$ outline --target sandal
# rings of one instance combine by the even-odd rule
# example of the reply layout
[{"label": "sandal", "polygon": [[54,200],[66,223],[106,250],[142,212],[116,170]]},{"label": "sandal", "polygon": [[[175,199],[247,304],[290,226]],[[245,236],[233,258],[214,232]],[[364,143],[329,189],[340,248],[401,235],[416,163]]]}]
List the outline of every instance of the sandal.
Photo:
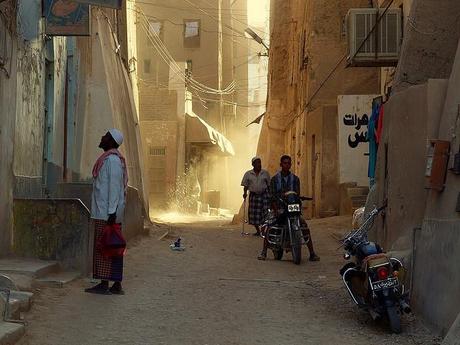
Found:
[{"label": "sandal", "polygon": [[123,295],[125,294],[124,290],[122,288],[121,284],[116,282],[115,282],[110,289],[109,289],[112,294]]},{"label": "sandal", "polygon": [[104,295],[110,295],[112,294],[107,285],[101,283],[93,287],[85,289],[84,291],[87,293],[99,294]]}]

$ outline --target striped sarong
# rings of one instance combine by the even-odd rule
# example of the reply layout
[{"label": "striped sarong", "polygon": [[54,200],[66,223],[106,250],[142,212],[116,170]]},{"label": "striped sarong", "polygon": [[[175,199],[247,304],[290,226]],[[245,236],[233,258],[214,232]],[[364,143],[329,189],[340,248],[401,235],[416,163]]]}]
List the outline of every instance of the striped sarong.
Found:
[{"label": "striped sarong", "polygon": [[112,281],[121,282],[123,275],[123,257],[107,257],[103,256],[99,248],[98,243],[101,239],[103,235],[104,228],[107,222],[103,220],[94,220],[95,228],[94,242],[93,263],[93,275],[94,279],[103,280],[108,280]]},{"label": "striped sarong", "polygon": [[264,192],[260,194],[250,193],[249,198],[248,220],[250,225],[259,225],[263,224],[268,212],[269,204],[269,200],[270,200],[268,192]]}]

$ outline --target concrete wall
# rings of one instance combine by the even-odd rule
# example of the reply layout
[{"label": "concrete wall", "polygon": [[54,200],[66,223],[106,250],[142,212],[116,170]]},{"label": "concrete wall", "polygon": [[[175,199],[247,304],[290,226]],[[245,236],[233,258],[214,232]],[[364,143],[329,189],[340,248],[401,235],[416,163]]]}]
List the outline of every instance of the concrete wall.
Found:
[{"label": "concrete wall", "polygon": [[[123,224],[123,234],[127,240],[131,239],[137,236],[145,234],[144,227],[144,220],[149,219],[144,216],[144,210],[142,200],[142,196],[136,188],[129,186],[128,189],[126,199],[126,206]],[[60,199],[68,199],[70,198],[79,199],[85,207],[89,210],[91,209],[91,205],[92,185],[88,183],[59,183],[57,190],[57,197]]]},{"label": "concrete wall", "polygon": [[[456,210],[458,203],[460,180],[458,176],[448,170],[444,190],[440,192],[432,190],[428,192],[424,221],[422,229],[418,235],[416,245],[416,265],[414,273],[414,297],[417,303],[417,307],[425,319],[441,333],[445,334],[460,312],[458,304],[451,302],[459,300],[460,280],[458,273],[458,268],[456,264],[460,258],[458,247],[460,243],[458,232],[460,221],[460,215]],[[447,140],[451,142],[451,153],[448,168],[453,167],[454,155],[458,152],[460,131],[458,123],[460,98],[457,91],[460,85],[460,48],[459,46],[453,65],[441,113],[442,115],[436,137],[442,140]]]},{"label": "concrete wall", "polygon": [[[3,187],[0,196],[0,224],[2,224],[0,231],[0,253],[4,254],[9,250],[11,238],[12,224],[12,218],[11,216],[13,204],[13,187],[14,183],[13,170],[13,146],[15,130],[16,103],[15,101],[17,85],[15,76],[17,68],[16,62],[18,49],[18,42],[12,36],[16,32],[14,24],[16,15],[13,11],[9,21],[5,21],[4,17],[0,17],[0,30],[3,34],[0,37],[0,58],[4,65],[4,69],[0,69],[0,172],[0,177]],[[0,9],[4,12],[10,13],[14,9],[9,2],[1,2]],[[7,28],[14,28],[10,32]]]},{"label": "concrete wall", "polygon": [[396,73],[393,90],[397,92],[412,85],[424,83],[430,78],[448,78],[451,72],[453,62],[456,52],[458,40],[460,36],[460,22],[458,21],[457,14],[460,10],[460,3],[456,0],[413,0],[411,10],[409,14],[410,20],[406,22],[404,37],[400,59]]},{"label": "concrete wall", "polygon": [[57,260],[65,269],[76,269],[85,274],[89,271],[91,241],[90,230],[90,217],[89,210],[78,200],[34,199],[16,199],[14,203],[14,240],[12,244],[12,250],[14,254],[23,257],[36,258],[46,260]]},{"label": "concrete wall", "polygon": [[376,237],[385,248],[389,248],[402,250],[411,249],[412,233],[413,229],[422,225],[425,212],[425,205],[428,193],[425,187],[425,179],[427,144],[427,140],[437,137],[438,124],[441,116],[447,85],[446,80],[430,80],[426,85],[415,86],[394,95],[384,106],[384,130],[381,142],[379,146],[376,173],[379,206],[384,200],[388,198],[388,206],[385,215],[383,227],[379,227]]}]

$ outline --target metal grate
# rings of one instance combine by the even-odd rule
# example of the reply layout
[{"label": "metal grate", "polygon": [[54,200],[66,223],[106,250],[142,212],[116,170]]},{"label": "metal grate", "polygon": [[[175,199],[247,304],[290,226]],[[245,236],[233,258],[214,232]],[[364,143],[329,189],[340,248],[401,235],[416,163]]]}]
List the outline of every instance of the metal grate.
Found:
[{"label": "metal grate", "polygon": [[152,156],[165,156],[166,154],[166,147],[162,147],[150,146],[149,149],[149,154]]}]

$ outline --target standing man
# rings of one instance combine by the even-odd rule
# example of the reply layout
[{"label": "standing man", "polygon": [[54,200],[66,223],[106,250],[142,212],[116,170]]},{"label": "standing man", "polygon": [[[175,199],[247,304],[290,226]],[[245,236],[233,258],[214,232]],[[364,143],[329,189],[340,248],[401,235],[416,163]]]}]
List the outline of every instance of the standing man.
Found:
[{"label": "standing man", "polygon": [[[279,204],[278,198],[283,198],[285,193],[291,191],[295,191],[300,197],[300,180],[297,176],[290,172],[292,162],[291,157],[287,155],[283,155],[280,160],[280,165],[281,169],[271,180],[270,186],[271,184],[272,208],[277,216]],[[321,259],[315,253],[310,232],[308,225],[303,217],[300,218],[303,236],[310,253],[309,261],[318,261]],[[268,245],[266,237],[264,240],[263,250],[257,259],[261,260],[265,260],[267,255],[267,249]]]},{"label": "standing man", "polygon": [[255,156],[252,160],[253,169],[246,172],[242,180],[241,184],[244,188],[243,197],[246,201],[248,189],[250,193],[249,198],[249,224],[254,225],[256,231],[253,236],[260,236],[260,226],[264,221],[268,211],[269,205],[269,196],[270,176],[268,172],[262,168],[261,159]]},{"label": "standing man", "polygon": [[[101,249],[98,244],[103,234],[105,225],[121,224],[124,216],[125,198],[128,180],[126,164],[125,159],[118,150],[123,141],[123,136],[121,132],[116,129],[111,129],[102,137],[99,147],[105,151],[98,159],[93,168],[93,190],[92,197],[91,218],[94,219],[95,228],[94,243],[93,266],[93,278],[101,280],[101,283],[91,288],[84,290],[89,293],[106,294],[124,294],[121,283],[123,272],[123,257],[107,257],[102,254]],[[113,281],[114,283],[109,289],[109,281]]]}]

